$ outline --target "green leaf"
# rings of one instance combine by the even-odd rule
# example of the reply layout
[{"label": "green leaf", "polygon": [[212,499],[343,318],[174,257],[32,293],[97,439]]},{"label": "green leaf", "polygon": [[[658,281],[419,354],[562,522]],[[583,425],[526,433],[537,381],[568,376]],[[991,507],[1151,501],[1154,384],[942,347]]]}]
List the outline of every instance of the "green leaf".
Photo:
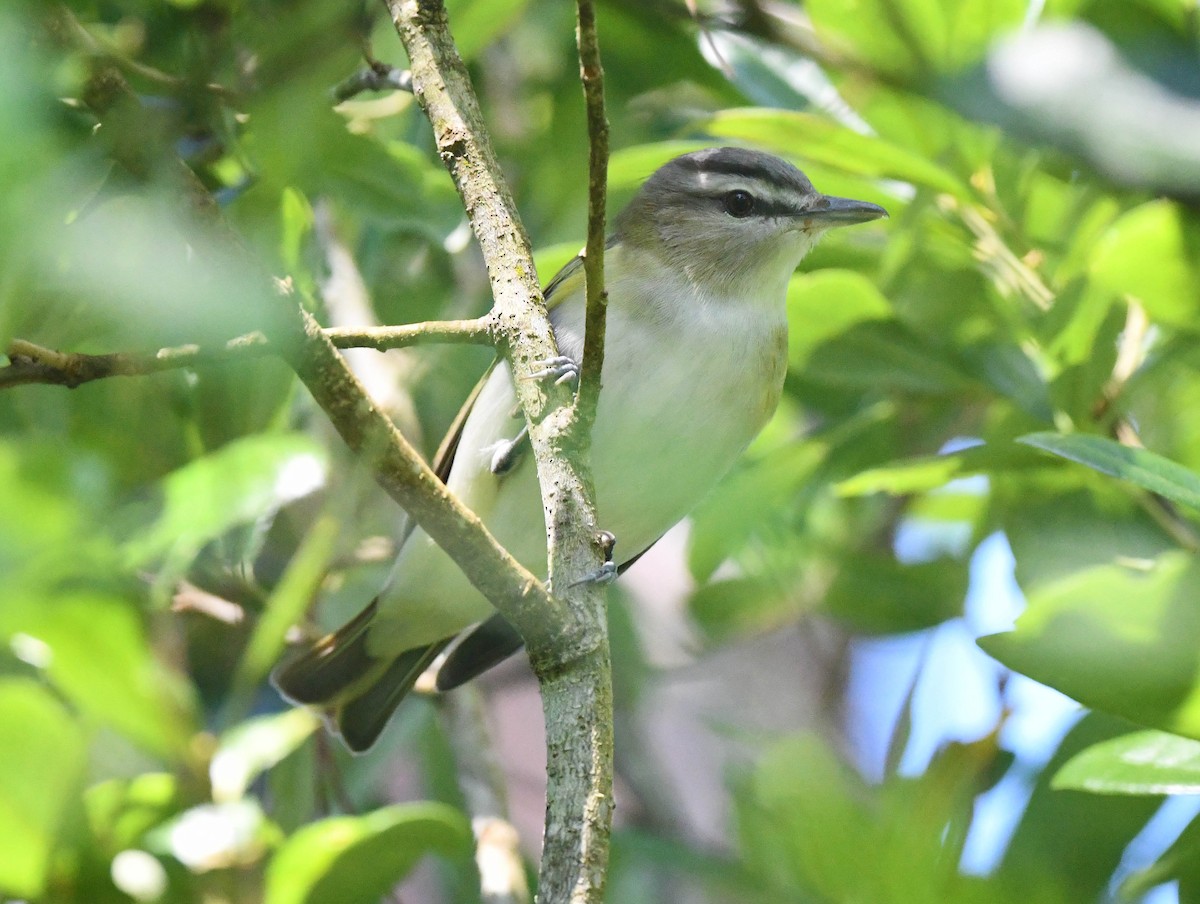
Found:
[{"label": "green leaf", "polygon": [[965,367],[978,379],[1035,419],[1053,424],[1054,413],[1049,394],[1049,388],[1041,370],[1019,345],[1008,341],[995,341],[969,346],[961,351]]},{"label": "green leaf", "polygon": [[1200,793],[1200,741],[1160,731],[1138,731],[1105,741],[1087,748],[1073,757],[1054,776],[1051,787],[1106,794],[1151,795]]},{"label": "green leaf", "polygon": [[924,394],[944,395],[974,385],[947,354],[931,346],[892,316],[891,305],[872,282],[860,274],[832,268],[794,277],[789,286],[787,305],[789,324],[789,367],[793,374],[832,386],[877,389],[881,387]]},{"label": "green leaf", "polygon": [[1119,218],[1096,244],[1091,257],[1090,272],[1093,281],[1114,294],[1133,296],[1145,306],[1152,319],[1195,330],[1200,306],[1200,225],[1173,202],[1161,200],[1141,205]]},{"label": "green leaf", "polygon": [[398,804],[360,816],[335,817],[311,824],[294,833],[274,855],[266,871],[264,904],[300,904],[336,901],[342,904],[374,904],[415,866],[426,853],[455,854],[470,844],[471,833],[463,814],[445,805],[436,803]]},{"label": "green leaf", "polygon": [[270,515],[283,505],[309,493],[323,484],[327,465],[326,453],[315,441],[301,434],[273,434],[245,437],[176,470],[162,481],[163,507],[158,519],[126,545],[127,562],[131,568],[145,567],[161,557],[168,556],[172,562],[187,564],[205,544],[233,527]]},{"label": "green leaf", "polygon": [[253,718],[240,723],[222,736],[219,746],[210,763],[209,771],[213,797],[216,802],[234,801],[244,796],[251,783],[302,745],[321,725],[321,719],[308,708],[294,707],[281,712]]},{"label": "green leaf", "polygon": [[799,375],[827,386],[933,396],[950,396],[967,392],[974,384],[959,368],[949,353],[928,343],[895,320],[860,322],[815,349]]},{"label": "green leaf", "polygon": [[60,703],[43,687],[32,680],[11,678],[0,680],[0,764],[0,895],[41,899],[59,840],[60,825],[67,809],[77,796],[86,760],[85,737]]},{"label": "green leaf", "polygon": [[1162,804],[1159,800],[1142,797],[1105,797],[1077,792],[1052,790],[1051,778],[1060,767],[1082,749],[1129,731],[1127,723],[1101,713],[1089,713],[1077,722],[1062,740],[1047,766],[1031,777],[1035,783],[997,874],[1008,888],[1017,890],[1013,896],[1004,895],[999,899],[1006,902],[1034,901],[1067,904],[1112,900],[1109,892],[1114,872],[1123,861],[1132,838],[1138,834]]},{"label": "green leaf", "polygon": [[859,632],[892,634],[925,629],[961,615],[968,584],[967,563],[947,557],[926,563],[903,564],[888,556],[866,553],[845,556],[832,584],[825,595],[824,610]]},{"label": "green leaf", "polygon": [[1062,434],[1043,432],[1019,437],[1018,442],[1085,465],[1099,472],[1113,476],[1181,504],[1200,510],[1200,476],[1179,464],[1147,450],[1130,447],[1104,437],[1084,434]]},{"label": "green leaf", "polygon": [[186,755],[196,726],[190,689],[158,664],[147,640],[141,614],[123,598],[75,590],[54,597],[8,598],[0,615],[0,636],[22,652],[26,661],[43,669],[55,686],[87,717],[112,727],[153,754],[172,760]]},{"label": "green leaf", "polygon": [[1200,738],[1200,689],[1196,684],[1200,658],[1200,560],[1181,552],[1168,552],[1151,562],[1126,565],[1113,564],[1081,569],[1028,590],[1028,607],[1018,620],[1014,631],[981,638],[978,643],[986,652],[1014,670],[1057,689],[1088,706],[1117,714],[1138,724]]},{"label": "green leaf", "polygon": [[484,2],[477,0],[447,0],[446,8],[452,27],[456,47],[463,59],[469,60],[476,56],[489,44],[498,38],[518,19],[529,0],[491,0]]},{"label": "green leaf", "polygon": [[701,587],[693,594],[688,603],[689,610],[699,626],[709,638],[719,643],[743,636],[759,634],[795,621],[803,612],[798,596],[766,578],[735,578],[726,580],[713,581]]},{"label": "green leaf", "polygon": [[661,166],[675,157],[711,146],[709,142],[699,141],[671,141],[639,145],[619,150],[613,153],[609,160],[608,175],[610,192],[631,191],[636,189]]},{"label": "green leaf", "polygon": [[89,787],[84,794],[84,803],[89,825],[94,836],[103,850],[110,854],[141,845],[145,834],[179,811],[183,796],[176,776],[166,773],[146,772],[129,779],[114,779]]},{"label": "green leaf", "polygon": [[851,55],[861,64],[875,70],[908,79],[962,68],[978,60],[988,45],[998,37],[1021,25],[1027,10],[1026,0],[808,0],[805,6],[822,41],[835,49]]},{"label": "green leaf", "polygon": [[[872,883],[857,854],[865,840],[877,835],[877,826],[863,782],[823,742],[811,734],[787,738],[771,746],[735,796],[738,842],[748,867],[756,871],[772,887],[795,890],[815,887],[820,900],[874,900],[861,892]],[[820,831],[808,830],[819,825]]]},{"label": "green leaf", "polygon": [[257,686],[263,679],[284,648],[288,629],[303,620],[305,611],[317,596],[322,582],[326,576],[346,526],[340,518],[327,513],[313,523],[269,598],[264,612],[254,630],[238,665],[233,684],[233,697],[249,703]]},{"label": "green leaf", "polygon": [[944,54],[947,24],[936,0],[809,0],[804,8],[823,44],[877,71],[904,78],[914,78]]},{"label": "green leaf", "polygon": [[876,137],[855,132],[827,117],[808,113],[753,108],[718,112],[704,124],[704,130],[716,136],[750,142],[789,157],[798,157],[805,161],[813,161],[861,176],[893,179],[961,197],[968,195],[966,187],[954,176],[925,157]]},{"label": "green leaf", "polygon": [[820,465],[829,449],[822,443],[807,443],[780,450],[731,474],[710,493],[693,515],[687,562],[693,575],[702,581],[710,577],[720,564],[741,548],[753,534],[772,514],[791,506],[797,489]]},{"label": "green leaf", "polygon": [[1004,445],[988,443],[953,453],[908,459],[863,471],[834,485],[837,495],[848,497],[862,496],[880,492],[895,495],[905,495],[924,492],[942,487],[953,480],[982,472],[993,473],[1028,464],[1032,454],[1009,451]]},{"label": "green leaf", "polygon": [[787,306],[789,325],[789,365],[794,368],[802,368],[818,347],[823,343],[840,335],[856,324],[889,319],[892,315],[891,305],[871,280],[858,272],[830,268],[794,276],[788,285]]},{"label": "green leaf", "polygon": [[287,269],[294,271],[299,267],[301,245],[306,235],[312,230],[314,223],[314,216],[312,208],[307,199],[299,190],[289,186],[283,190],[281,201],[281,235],[280,256]]}]

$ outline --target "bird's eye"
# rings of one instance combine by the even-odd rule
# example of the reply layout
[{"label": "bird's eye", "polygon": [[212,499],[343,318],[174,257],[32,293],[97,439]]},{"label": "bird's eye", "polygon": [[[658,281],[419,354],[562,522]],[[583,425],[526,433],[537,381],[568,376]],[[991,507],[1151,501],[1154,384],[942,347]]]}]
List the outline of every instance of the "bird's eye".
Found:
[{"label": "bird's eye", "polygon": [[755,198],[745,190],[738,189],[728,192],[724,197],[724,206],[727,213],[735,218],[743,218],[747,216],[755,209]]}]

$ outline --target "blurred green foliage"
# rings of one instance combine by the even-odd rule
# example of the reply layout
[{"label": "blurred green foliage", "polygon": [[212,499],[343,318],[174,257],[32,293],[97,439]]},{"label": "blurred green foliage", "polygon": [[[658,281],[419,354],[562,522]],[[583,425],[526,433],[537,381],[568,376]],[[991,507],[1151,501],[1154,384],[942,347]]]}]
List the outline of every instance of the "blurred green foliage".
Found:
[{"label": "blurred green foliage", "polygon": [[[1031,793],[995,871],[983,878],[959,869],[980,796],[1017,770],[1001,739],[1005,716],[978,742],[945,745],[921,771],[867,782],[838,755],[839,740],[806,735],[755,739],[755,760],[732,779],[736,822],[726,855],[693,848],[651,821],[617,836],[610,899],[793,902],[1129,902],[1174,881],[1180,902],[1200,902],[1194,823],[1160,859],[1122,870],[1122,857],[1167,793],[1195,794],[1200,716],[1200,353],[1200,231],[1196,203],[1200,169],[1200,16],[1191,0],[827,0],[699,4],[699,22],[682,0],[605,0],[599,7],[613,137],[613,209],[662,161],[699,145],[742,142],[792,158],[823,191],[885,204],[891,221],[829,236],[789,289],[791,369],[781,413],[694,518],[687,561],[699,584],[690,611],[710,648],[815,616],[871,636],[922,631],[961,617],[976,548],[998,532],[1010,543],[1027,606],[1014,630],[982,641],[1000,662],[1096,708],[1025,781]],[[284,365],[271,359],[63,388],[30,385],[0,391],[0,897],[42,902],[376,901],[427,853],[438,854],[447,901],[479,900],[469,832],[442,728],[426,703],[409,704],[374,756],[353,762],[328,746],[313,715],[286,710],[264,683],[265,671],[317,595],[327,623],[354,610],[384,578],[387,557],[362,541],[396,535],[396,515],[330,435]],[[19,0],[0,9],[0,346],[17,338],[71,351],[128,351],[221,340],[265,326],[293,299],[333,321],[332,261],[348,250],[377,320],[392,324],[483,312],[488,299],[461,207],[411,95],[360,95],[335,107],[331,90],[371,58],[404,65],[382,4],[268,0]],[[586,144],[570,3],[553,0],[452,0],[449,13],[546,276],[582,242]],[[395,417],[429,451],[485,362],[477,350],[443,349],[397,356]],[[431,801],[385,807],[379,775],[392,754],[420,764]],[[621,706],[633,707],[651,672],[619,629]],[[1018,73],[1004,67],[1029,37],[1056,51],[1048,85],[1012,81],[1041,71],[1032,56]],[[1064,93],[1077,67],[1121,59],[1076,94]],[[916,558],[897,553],[898,536],[914,527],[931,539]],[[907,705],[891,743],[902,752],[913,726]],[[293,295],[273,294],[268,275],[288,278]],[[339,791],[357,814],[332,815]]]}]

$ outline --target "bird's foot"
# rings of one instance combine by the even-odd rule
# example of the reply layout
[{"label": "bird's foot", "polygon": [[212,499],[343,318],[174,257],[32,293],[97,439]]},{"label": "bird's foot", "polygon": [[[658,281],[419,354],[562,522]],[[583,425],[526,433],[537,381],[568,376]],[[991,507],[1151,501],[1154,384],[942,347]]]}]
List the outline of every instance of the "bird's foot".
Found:
[{"label": "bird's foot", "polygon": [[619,574],[619,569],[613,558],[616,539],[615,535],[610,532],[601,530],[598,534],[598,538],[605,560],[601,567],[595,571],[574,582],[569,586],[574,587],[586,584],[596,584],[605,585],[614,582]]},{"label": "bird's foot", "polygon": [[540,369],[529,374],[528,379],[540,380],[553,377],[555,385],[577,381],[580,373],[580,365],[568,356],[560,355],[534,362],[535,366]]},{"label": "bird's foot", "polygon": [[493,475],[500,476],[506,474],[512,470],[520,460],[526,447],[525,441],[528,437],[528,429],[525,425],[512,440],[503,441],[496,446],[489,465],[489,469]]}]

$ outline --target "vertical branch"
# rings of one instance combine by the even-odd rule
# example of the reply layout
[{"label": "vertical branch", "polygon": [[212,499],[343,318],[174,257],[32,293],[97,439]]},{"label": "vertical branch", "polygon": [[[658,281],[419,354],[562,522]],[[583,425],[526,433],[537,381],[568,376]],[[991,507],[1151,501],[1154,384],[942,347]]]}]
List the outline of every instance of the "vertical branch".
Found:
[{"label": "vertical branch", "polygon": [[[414,94],[432,124],[437,147],[460,192],[487,265],[494,298],[491,320],[498,344],[511,365],[518,396],[527,419],[546,516],[550,576],[555,596],[541,618],[555,618],[554,603],[561,600],[568,612],[551,631],[532,612],[501,609],[522,634],[539,681],[546,722],[548,774],[546,822],[538,892],[538,904],[598,904],[603,900],[611,829],[613,764],[611,663],[609,657],[604,588],[586,578],[600,566],[605,543],[598,530],[588,462],[588,425],[576,431],[579,416],[569,391],[528,378],[556,349],[525,235],[496,161],[466,69],[451,40],[443,0],[385,0],[409,58]],[[587,273],[593,292],[603,287],[598,268]],[[590,381],[598,390],[601,356],[589,355],[596,374]],[[593,339],[604,332],[589,325]],[[601,263],[602,241],[594,260]]]},{"label": "vertical branch", "polygon": [[584,265],[586,281],[586,326],[583,358],[577,401],[578,429],[589,430],[594,418],[600,389],[606,330],[607,294],[604,278],[604,258],[606,235],[606,191],[609,148],[609,129],[605,111],[604,78],[600,55],[593,0],[578,0],[578,22],[577,37],[580,61],[580,74],[585,98],[589,140],[589,166],[588,229]]}]

